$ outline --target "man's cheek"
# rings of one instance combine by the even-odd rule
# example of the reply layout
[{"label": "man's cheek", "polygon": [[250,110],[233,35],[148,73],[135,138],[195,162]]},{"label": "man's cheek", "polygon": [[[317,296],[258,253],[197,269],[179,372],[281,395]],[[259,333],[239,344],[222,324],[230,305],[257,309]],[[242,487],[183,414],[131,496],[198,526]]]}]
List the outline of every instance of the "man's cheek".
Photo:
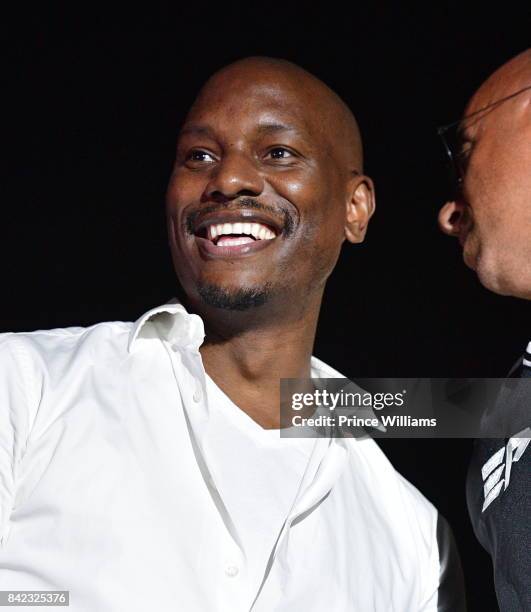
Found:
[{"label": "man's cheek", "polygon": [[477,259],[479,255],[480,247],[480,243],[478,237],[474,231],[470,231],[466,236],[464,236],[462,244],[463,248],[463,259],[466,265],[473,270],[476,270]]},{"label": "man's cheek", "polygon": [[176,210],[172,210],[168,216],[168,223],[170,244],[172,251],[181,252],[185,250],[189,250],[191,246],[193,246],[194,237],[187,232],[184,217]]}]

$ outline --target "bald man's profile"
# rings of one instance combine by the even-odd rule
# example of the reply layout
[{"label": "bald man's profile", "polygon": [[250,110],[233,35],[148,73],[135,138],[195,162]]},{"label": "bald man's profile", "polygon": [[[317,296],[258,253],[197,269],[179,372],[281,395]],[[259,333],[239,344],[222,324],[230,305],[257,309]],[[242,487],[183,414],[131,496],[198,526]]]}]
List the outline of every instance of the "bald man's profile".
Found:
[{"label": "bald man's profile", "polygon": [[133,322],[104,322],[91,326],[0,335],[0,591],[68,591],[70,607],[77,612],[214,611],[427,611],[464,609],[459,563],[447,524],[428,501],[394,470],[372,438],[281,438],[279,379],[343,378],[341,374],[311,355],[324,288],[345,242],[362,243],[374,208],[374,188],[363,170],[361,141],[356,121],[345,103],[315,76],[284,60],[247,57],[220,70],[205,83],[182,125],[166,201],[169,246],[179,284],[179,298],[150,310]]},{"label": "bald man's profile", "polygon": [[[455,198],[440,209],[439,222],[442,231],[459,239],[465,263],[476,272],[481,283],[495,293],[531,301],[531,49],[527,49],[498,68],[475,92],[458,124],[460,133],[459,148],[452,153],[460,181]],[[492,557],[497,598],[502,612],[517,612],[531,609],[531,490],[530,486],[531,460],[531,340],[528,330],[522,330],[522,354],[510,372],[506,387],[502,389],[485,418],[486,426],[496,424],[501,432],[499,439],[476,439],[467,481],[467,502],[475,535]]]}]

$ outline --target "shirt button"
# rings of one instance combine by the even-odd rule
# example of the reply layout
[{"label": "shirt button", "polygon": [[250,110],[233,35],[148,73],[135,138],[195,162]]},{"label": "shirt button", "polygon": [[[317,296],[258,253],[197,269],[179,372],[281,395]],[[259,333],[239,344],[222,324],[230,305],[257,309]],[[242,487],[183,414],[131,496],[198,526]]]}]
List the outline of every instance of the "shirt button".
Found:
[{"label": "shirt button", "polygon": [[228,577],[233,577],[237,576],[239,572],[239,568],[237,566],[233,565],[229,565],[225,568],[225,572]]},{"label": "shirt button", "polygon": [[201,391],[198,389],[197,388],[194,392],[193,397],[193,401],[197,403],[201,400]]}]

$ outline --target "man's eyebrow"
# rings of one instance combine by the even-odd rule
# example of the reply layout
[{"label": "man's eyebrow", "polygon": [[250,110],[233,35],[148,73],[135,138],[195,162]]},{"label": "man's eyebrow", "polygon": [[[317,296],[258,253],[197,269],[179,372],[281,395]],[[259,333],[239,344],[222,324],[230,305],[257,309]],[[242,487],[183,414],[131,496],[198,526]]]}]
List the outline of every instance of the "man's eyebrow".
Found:
[{"label": "man's eyebrow", "polygon": [[279,123],[263,123],[258,126],[257,131],[261,134],[270,134],[282,131],[300,132],[300,130],[295,127]]},{"label": "man's eyebrow", "polygon": [[[285,131],[283,132],[303,133],[299,128],[281,123],[273,122],[269,122],[265,123],[262,123],[257,126],[256,130],[259,135],[265,135]],[[202,136],[214,139],[216,137],[214,129],[207,125],[193,124],[189,124],[183,126],[179,133],[179,137],[187,135]]]},{"label": "man's eyebrow", "polygon": [[190,135],[203,136],[207,137],[214,138],[214,131],[209,126],[205,125],[191,124],[183,126],[179,133],[179,137],[190,134]]}]

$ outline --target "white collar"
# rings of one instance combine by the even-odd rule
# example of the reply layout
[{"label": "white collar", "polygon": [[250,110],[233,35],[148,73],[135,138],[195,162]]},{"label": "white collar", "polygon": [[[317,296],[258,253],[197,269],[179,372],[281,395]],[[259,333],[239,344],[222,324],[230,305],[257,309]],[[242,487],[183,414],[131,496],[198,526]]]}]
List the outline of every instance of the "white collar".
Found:
[{"label": "white collar", "polygon": [[139,342],[144,339],[150,339],[161,338],[168,341],[174,346],[196,350],[200,347],[204,340],[205,335],[203,321],[198,315],[188,313],[185,308],[175,297],[166,303],[151,309],[134,322],[130,335],[128,345],[128,351],[133,352]]},{"label": "white collar", "polygon": [[[172,298],[167,303],[150,309],[135,321],[131,330],[128,345],[128,351],[133,352],[137,344],[144,339],[156,339],[161,338],[167,341],[173,346],[195,350],[199,349],[205,339],[204,323],[199,315],[188,313],[186,309],[176,298]],[[311,362],[312,377],[319,378],[346,378],[342,374],[312,355]]]},{"label": "white collar", "polygon": [[[185,307],[175,298],[171,298],[167,303],[150,309],[135,321],[131,330],[128,343],[128,351],[133,353],[142,342],[162,339],[168,342],[173,346],[197,351],[205,339],[204,323],[199,315],[188,313]],[[345,376],[316,357],[311,356],[311,378],[346,378]],[[334,438],[330,441],[346,448],[347,441],[341,438]]]}]

